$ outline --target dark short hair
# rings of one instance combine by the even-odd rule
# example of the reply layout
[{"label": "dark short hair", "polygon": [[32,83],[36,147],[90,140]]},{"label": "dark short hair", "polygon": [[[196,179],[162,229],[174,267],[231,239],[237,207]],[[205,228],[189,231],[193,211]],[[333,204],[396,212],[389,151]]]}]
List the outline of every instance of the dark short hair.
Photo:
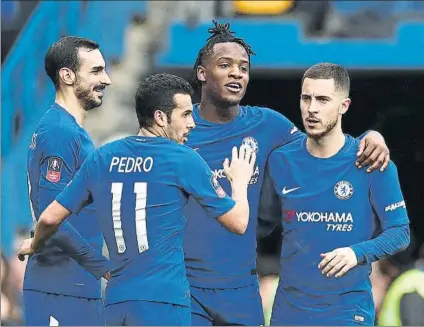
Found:
[{"label": "dark short hair", "polygon": [[213,48],[215,44],[222,43],[228,43],[226,42],[236,43],[243,47],[246,51],[249,58],[249,66],[250,64],[250,56],[255,54],[252,50],[250,45],[246,43],[243,39],[234,36],[235,32],[230,30],[230,23],[220,24],[213,20],[214,27],[209,28],[208,31],[211,35],[206,41],[205,45],[199,50],[198,55],[193,68],[193,82],[197,87],[201,86],[202,82],[197,78],[197,68],[204,65],[205,60],[209,59],[213,52]]},{"label": "dark short hair", "polygon": [[59,72],[63,67],[68,68],[76,73],[80,67],[80,60],[77,52],[81,49],[91,51],[99,48],[99,46],[96,42],[86,38],[71,36],[66,36],[51,45],[48,50],[45,57],[45,69],[46,73],[52,81],[57,90],[59,87]]},{"label": "dark short hair", "polygon": [[141,82],[137,90],[135,100],[135,107],[140,127],[149,127],[153,126],[154,120],[154,115],[155,111],[160,110],[164,112],[170,121],[172,112],[175,107],[174,96],[177,94],[187,94],[192,96],[193,90],[189,82],[182,78],[174,75],[164,73],[162,74],[158,74],[150,75]]},{"label": "dark short hair", "polygon": [[350,80],[349,75],[346,69],[339,65],[331,63],[320,63],[315,65],[314,65],[307,69],[303,76],[302,81],[302,86],[305,78],[314,79],[334,79],[334,83],[336,91],[342,91],[349,95],[350,89]]}]

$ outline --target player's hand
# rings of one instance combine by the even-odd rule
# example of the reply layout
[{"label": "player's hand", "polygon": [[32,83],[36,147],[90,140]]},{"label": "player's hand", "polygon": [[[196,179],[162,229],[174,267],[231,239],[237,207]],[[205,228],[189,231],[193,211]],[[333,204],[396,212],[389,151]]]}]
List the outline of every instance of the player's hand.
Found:
[{"label": "player's hand", "polygon": [[367,172],[371,172],[376,169],[380,167],[380,171],[384,171],[387,167],[390,161],[390,153],[383,136],[379,133],[375,131],[371,131],[362,138],[360,142],[359,149],[357,155],[357,159],[356,166],[359,168],[366,167],[371,165],[367,170]]},{"label": "player's hand", "polygon": [[22,243],[17,254],[18,257],[20,261],[25,261],[25,257],[31,255],[35,253],[34,249],[32,247],[32,243],[33,239],[31,238],[27,239],[25,239]]},{"label": "player's hand", "polygon": [[230,183],[240,183],[248,185],[251,178],[253,174],[256,157],[256,153],[249,147],[242,144],[238,150],[237,147],[233,147],[232,151],[232,155],[231,164],[227,158],[225,159],[223,165],[226,176]]},{"label": "player's hand", "polygon": [[349,247],[342,248],[338,248],[330,252],[321,254],[323,260],[319,263],[318,268],[322,270],[322,274],[324,274],[328,277],[335,275],[336,278],[340,277],[347,273],[350,269],[356,266],[358,262],[355,252]]}]

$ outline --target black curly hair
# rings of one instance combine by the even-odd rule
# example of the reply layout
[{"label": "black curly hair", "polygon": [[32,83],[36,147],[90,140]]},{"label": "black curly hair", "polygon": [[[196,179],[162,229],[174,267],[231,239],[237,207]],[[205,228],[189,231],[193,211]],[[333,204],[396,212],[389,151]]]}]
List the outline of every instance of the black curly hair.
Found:
[{"label": "black curly hair", "polygon": [[241,45],[246,51],[248,55],[249,59],[249,66],[250,64],[250,56],[255,54],[251,48],[252,47],[242,39],[234,36],[235,32],[230,30],[230,23],[220,24],[217,21],[213,20],[214,27],[208,29],[208,31],[211,35],[206,41],[206,43],[200,50],[193,68],[194,69],[193,76],[193,81],[196,86],[200,87],[202,82],[197,78],[197,67],[204,64],[205,60],[211,56],[214,45],[220,43],[232,42]]},{"label": "black curly hair", "polygon": [[164,73],[162,74],[154,74],[149,76],[142,80],[138,87],[135,98],[135,107],[140,127],[149,127],[153,126],[154,120],[154,114],[156,110],[162,110],[168,116],[168,122],[170,122],[172,112],[175,106],[174,97],[177,94],[187,94],[191,96],[193,94],[193,90],[189,82],[182,78],[174,75]]}]

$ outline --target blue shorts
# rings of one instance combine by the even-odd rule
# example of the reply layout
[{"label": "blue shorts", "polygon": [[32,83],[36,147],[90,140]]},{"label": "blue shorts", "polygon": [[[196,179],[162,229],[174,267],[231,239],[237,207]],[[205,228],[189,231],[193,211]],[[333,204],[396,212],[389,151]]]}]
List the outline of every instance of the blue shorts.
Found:
[{"label": "blue shorts", "polygon": [[264,325],[264,317],[261,298],[258,284],[232,289],[208,289],[191,287],[192,319],[193,326],[209,326],[242,325],[255,326]]},{"label": "blue shorts", "polygon": [[174,304],[157,302],[133,300],[134,301],[127,301],[114,304],[110,304],[105,307],[106,317],[106,325],[109,326],[171,326],[191,326],[191,312],[190,308]]},{"label": "blue shorts", "polygon": [[353,303],[351,307],[338,305],[329,307],[325,309],[319,309],[298,308],[289,303],[281,291],[277,291],[273,307],[270,326],[301,326],[305,325],[326,326],[374,326],[374,318],[373,303],[369,305],[370,309],[368,312],[361,309]]},{"label": "blue shorts", "polygon": [[104,326],[105,322],[104,307],[101,299],[97,299],[83,298],[28,290],[24,290],[23,294],[24,300],[24,324],[30,326],[93,326]]}]

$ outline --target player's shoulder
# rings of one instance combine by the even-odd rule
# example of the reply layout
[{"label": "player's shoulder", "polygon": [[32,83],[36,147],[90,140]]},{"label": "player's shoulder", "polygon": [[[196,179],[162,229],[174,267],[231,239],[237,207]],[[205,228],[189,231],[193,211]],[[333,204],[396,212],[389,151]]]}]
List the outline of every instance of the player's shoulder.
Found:
[{"label": "player's shoulder", "polygon": [[251,120],[255,120],[266,126],[270,134],[278,138],[282,134],[294,133],[297,129],[293,123],[289,119],[279,112],[273,109],[267,107],[255,106],[242,106],[245,115]]},{"label": "player's shoulder", "polygon": [[305,144],[307,136],[304,134],[302,134],[295,140],[294,141],[284,145],[277,148],[272,151],[270,157],[277,157],[281,156],[285,157],[298,156],[299,152],[304,152],[306,151]]},{"label": "player's shoulder", "polygon": [[[52,147],[58,151],[69,148],[64,145],[72,144],[73,149],[80,142],[79,133],[79,128],[78,124],[62,114],[53,106],[47,110],[39,121],[33,134],[30,149],[37,151],[43,151],[47,148],[51,149]],[[36,144],[36,147],[31,145]]]},{"label": "player's shoulder", "polygon": [[381,169],[377,169],[370,173],[369,174],[371,181],[377,181],[381,179],[382,180],[388,178],[397,177],[398,175],[398,170],[396,164],[391,160],[390,160],[388,165],[383,172],[379,170]]},{"label": "player's shoulder", "polygon": [[65,114],[55,106],[53,105],[46,111],[40,120],[38,124],[36,129],[38,134],[42,135],[46,137],[54,137],[61,140],[76,137],[79,133],[79,127],[75,120],[68,117],[68,113]]},{"label": "player's shoulder", "polygon": [[267,107],[244,105],[246,106],[241,106],[241,109],[245,115],[250,116],[260,116],[264,119],[283,119],[285,118],[282,114],[275,110]]},{"label": "player's shoulder", "polygon": [[360,139],[354,137],[348,134],[345,134],[345,144],[342,150],[342,153],[350,156],[354,156],[356,159],[356,154],[357,154],[360,143]]}]

